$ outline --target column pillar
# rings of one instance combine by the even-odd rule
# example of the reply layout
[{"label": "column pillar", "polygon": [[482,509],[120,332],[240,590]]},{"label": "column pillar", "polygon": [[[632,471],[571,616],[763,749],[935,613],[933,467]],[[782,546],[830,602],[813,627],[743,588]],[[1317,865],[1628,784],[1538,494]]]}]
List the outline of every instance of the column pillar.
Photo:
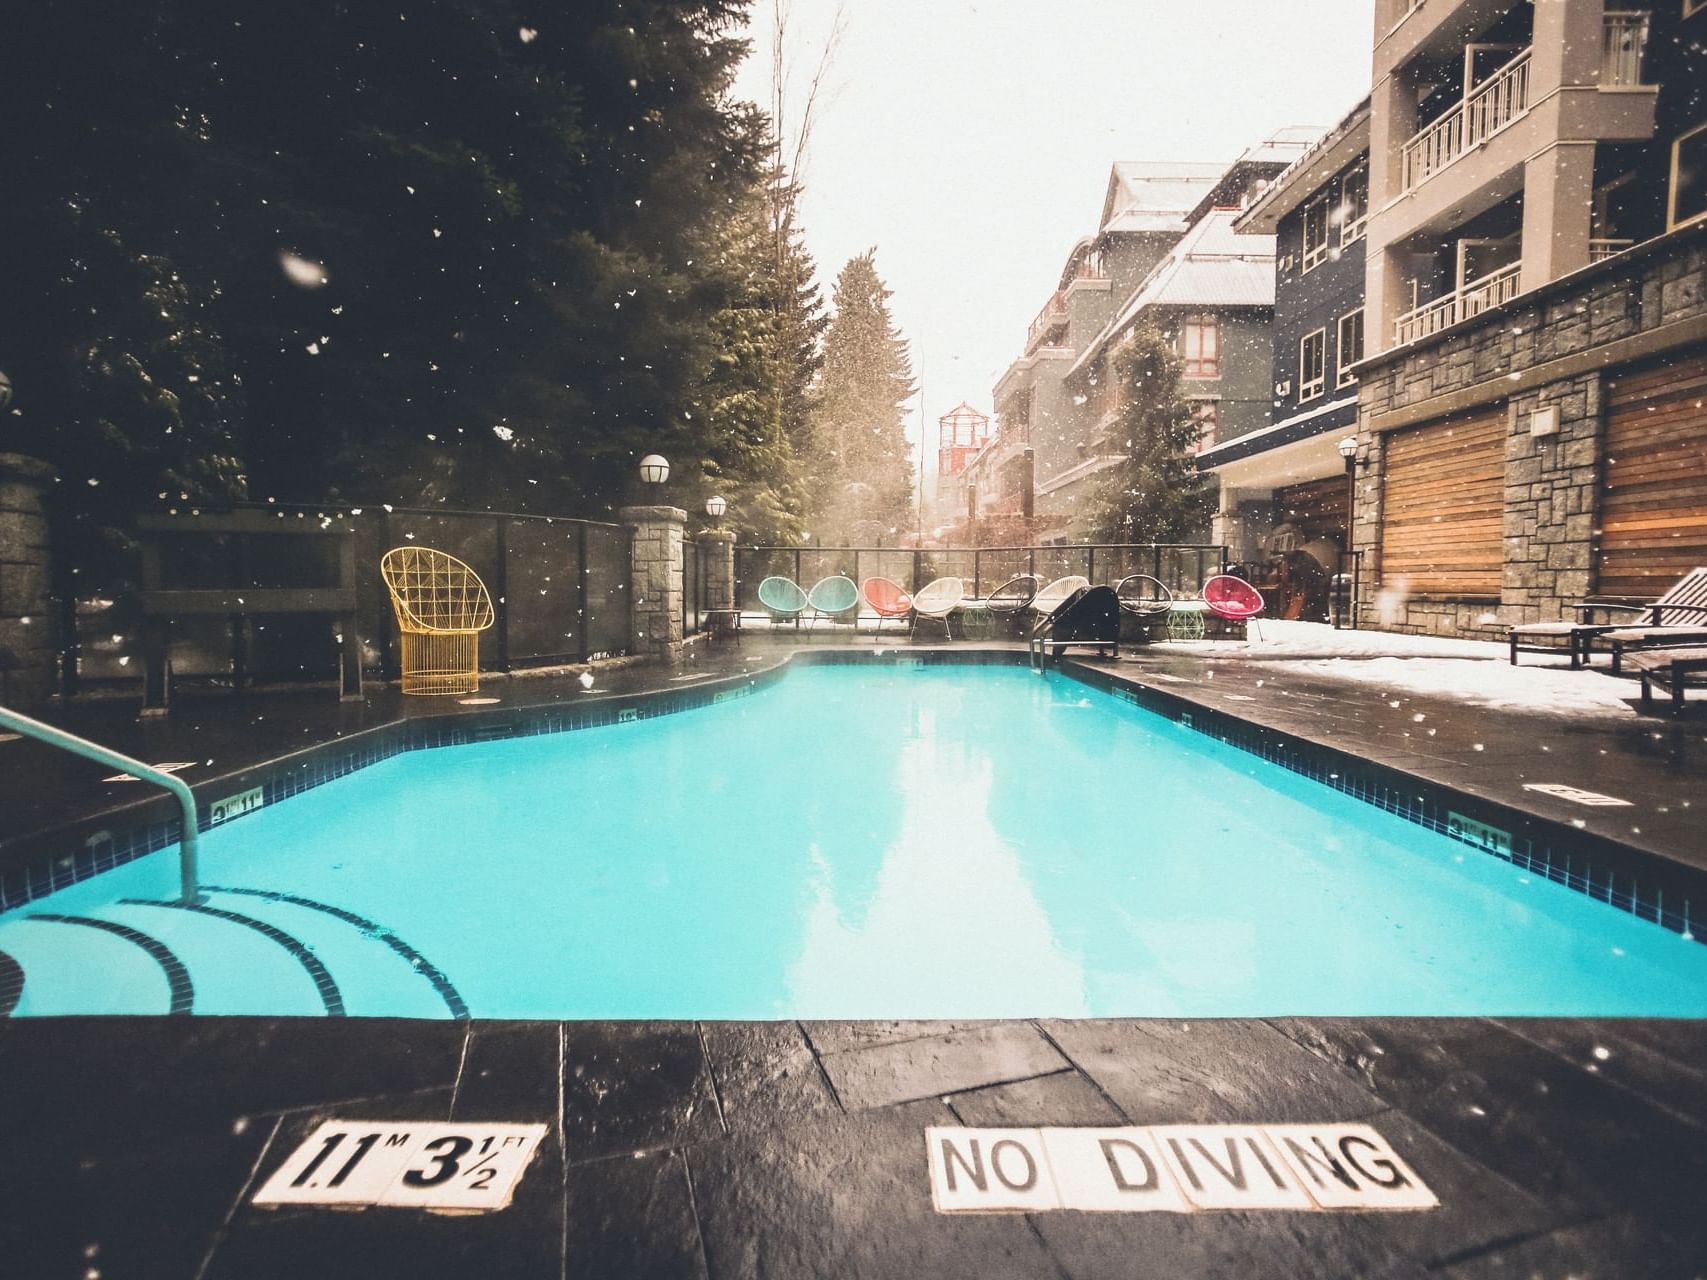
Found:
[{"label": "column pillar", "polygon": [[0,701],[20,711],[39,707],[51,697],[57,687],[58,655],[56,618],[50,602],[50,539],[45,492],[55,483],[56,471],[46,463],[20,454],[0,453]]},{"label": "column pillar", "polygon": [[707,607],[712,610],[732,610],[736,608],[734,555],[735,533],[721,530],[704,530],[697,535],[701,558],[701,572],[706,594]]},{"label": "column pillar", "polygon": [[670,506],[634,506],[621,508],[618,518],[633,530],[630,589],[635,652],[674,663],[681,657],[684,641],[682,615],[684,599],[683,532],[686,520],[686,511]]},{"label": "column pillar", "polygon": [[1521,246],[1522,262],[1520,286],[1524,293],[1588,264],[1594,188],[1594,143],[1557,142],[1525,162]]},{"label": "column pillar", "polygon": [[1370,217],[1366,236],[1365,353],[1371,355],[1392,346],[1393,322],[1409,305],[1405,283],[1408,264],[1401,245],[1390,242],[1383,212],[1403,196],[1403,150],[1418,128],[1417,89],[1409,69],[1401,67],[1379,77],[1372,91],[1369,190]]}]

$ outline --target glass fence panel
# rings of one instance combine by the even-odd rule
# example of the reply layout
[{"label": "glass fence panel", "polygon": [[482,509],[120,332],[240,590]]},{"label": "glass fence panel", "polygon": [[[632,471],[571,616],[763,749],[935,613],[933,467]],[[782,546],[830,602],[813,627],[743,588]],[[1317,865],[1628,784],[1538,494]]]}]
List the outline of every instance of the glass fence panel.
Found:
[{"label": "glass fence panel", "polygon": [[[505,522],[506,579],[499,607],[506,622],[508,654],[511,663],[575,660],[582,654],[583,629],[579,575],[579,526],[573,522],[511,519]],[[486,658],[496,658],[495,647]]]},{"label": "glass fence panel", "polygon": [[635,648],[629,590],[631,533],[626,529],[615,526],[588,524],[583,526],[586,539],[586,620],[588,656],[631,653]]}]

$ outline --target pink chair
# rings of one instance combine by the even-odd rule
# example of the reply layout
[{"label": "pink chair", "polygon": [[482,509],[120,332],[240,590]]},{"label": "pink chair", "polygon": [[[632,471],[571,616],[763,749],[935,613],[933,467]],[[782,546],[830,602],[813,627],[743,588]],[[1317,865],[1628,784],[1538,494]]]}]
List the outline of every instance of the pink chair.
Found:
[{"label": "pink chair", "polygon": [[878,617],[878,633],[886,619],[905,617],[913,608],[912,596],[899,584],[889,579],[874,576],[866,579],[861,585],[861,591],[866,601]]},{"label": "pink chair", "polygon": [[[1250,627],[1264,608],[1264,599],[1255,587],[1244,579],[1231,575],[1218,575],[1203,583],[1202,598],[1207,609],[1218,617],[1229,620],[1244,621]],[[1256,636],[1261,639],[1259,627]]]}]

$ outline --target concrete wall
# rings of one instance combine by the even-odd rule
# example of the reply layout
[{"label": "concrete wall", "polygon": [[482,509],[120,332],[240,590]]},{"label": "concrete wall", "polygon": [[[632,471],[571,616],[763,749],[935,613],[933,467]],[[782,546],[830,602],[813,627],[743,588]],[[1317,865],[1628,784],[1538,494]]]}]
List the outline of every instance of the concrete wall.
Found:
[{"label": "concrete wall", "polygon": [[[1421,343],[1391,353],[1366,367],[1360,385],[1358,478],[1353,544],[1363,551],[1364,624],[1442,634],[1494,634],[1508,624],[1564,617],[1569,605],[1593,592],[1594,528],[1598,503],[1605,407],[1604,381],[1623,367],[1656,359],[1676,359],[1707,350],[1707,224],[1696,224],[1545,287]],[[1497,407],[1507,414],[1503,519],[1504,557],[1499,602],[1436,599],[1396,602],[1387,617],[1377,613],[1385,435],[1392,430]],[[1559,409],[1558,434],[1536,438],[1530,431],[1533,412],[1546,406]]]}]

